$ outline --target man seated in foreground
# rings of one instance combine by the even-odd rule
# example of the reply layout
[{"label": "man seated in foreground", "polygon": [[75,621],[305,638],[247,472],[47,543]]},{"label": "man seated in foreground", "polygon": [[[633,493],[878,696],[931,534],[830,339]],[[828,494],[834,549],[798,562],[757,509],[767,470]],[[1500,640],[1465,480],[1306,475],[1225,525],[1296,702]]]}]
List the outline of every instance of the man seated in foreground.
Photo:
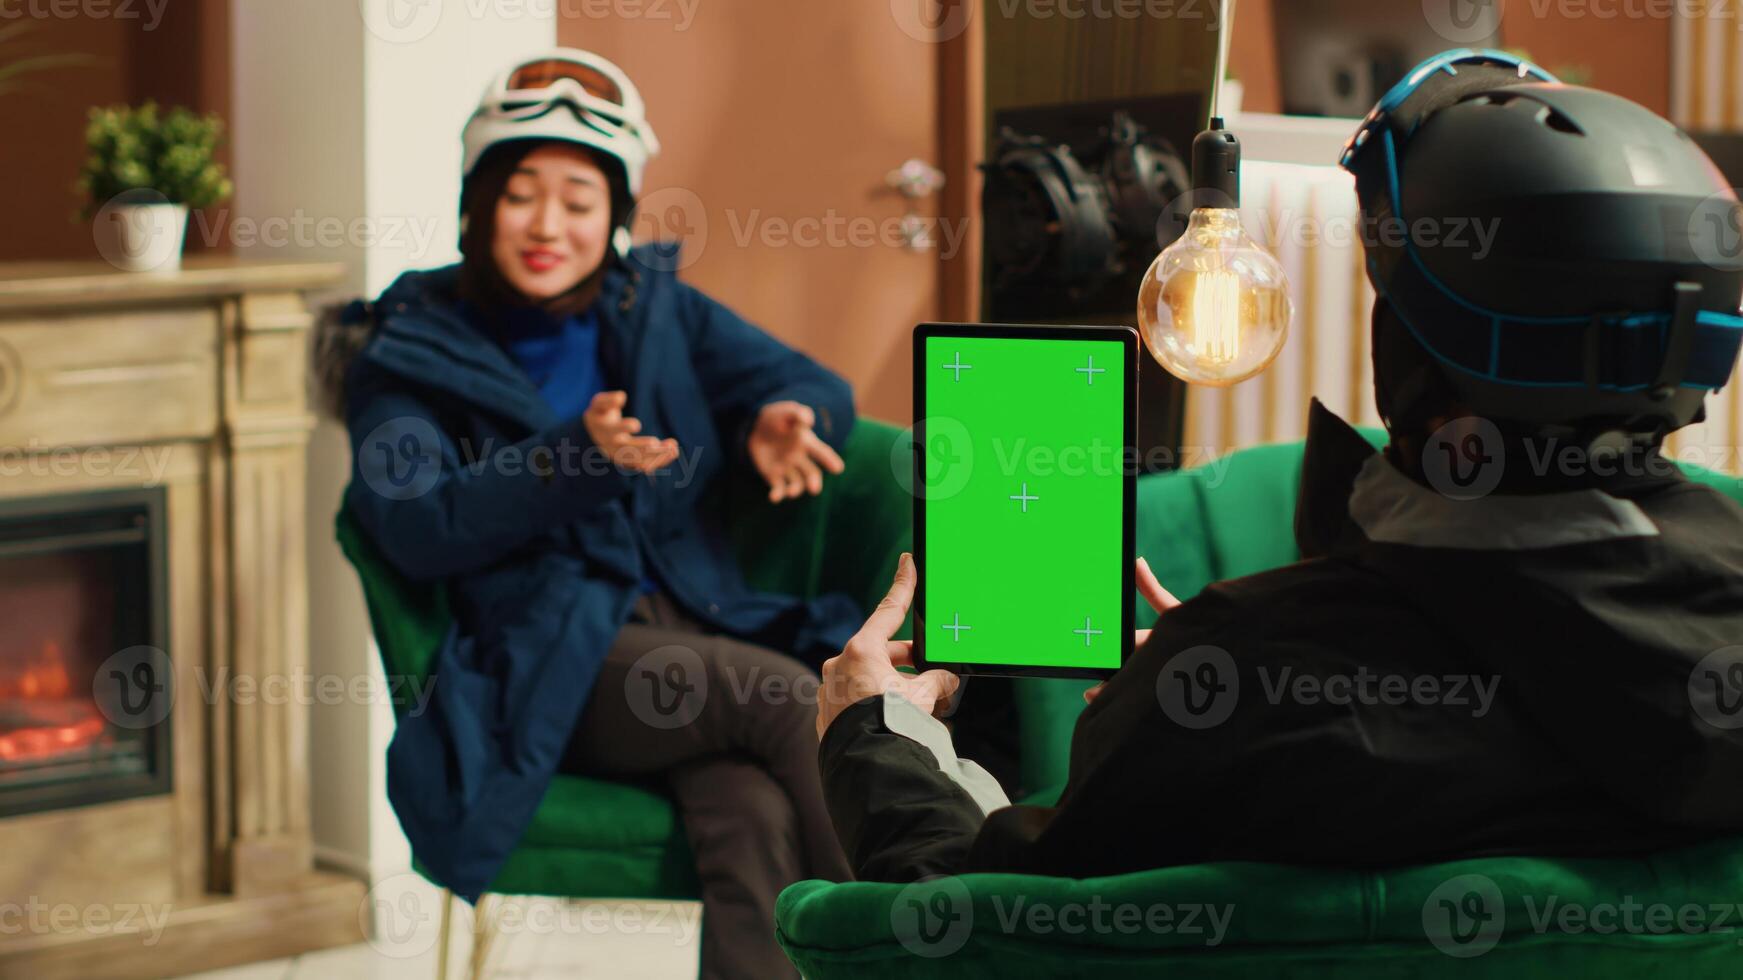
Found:
[{"label": "man seated in foreground", "polygon": [[[1056,806],[1013,806],[979,767],[954,755],[949,732],[934,716],[958,685],[945,671],[903,675],[909,644],[893,640],[917,583],[905,556],[888,597],[824,673],[819,759],[832,820],[859,878],[894,882],[975,870],[1082,877],[1229,859],[1375,868],[1504,853],[1587,855],[1638,853],[1743,831],[1743,655],[1743,512],[1743,507],[1684,477],[1659,451],[1666,434],[1703,418],[1703,396],[1727,383],[1742,333],[1743,259],[1714,246],[1739,205],[1707,158],[1670,124],[1620,97],[1556,82],[1507,58],[1465,53],[1424,64],[1378,106],[1344,156],[1371,229],[1368,274],[1379,295],[1372,318],[1375,395],[1391,441],[1381,453],[1315,402],[1295,523],[1302,562],[1213,586],[1179,604],[1141,567],[1142,591],[1163,614],[1123,669],[1095,690],[1074,732],[1068,782]],[[1424,236],[1425,223],[1490,222],[1491,246]]]}]

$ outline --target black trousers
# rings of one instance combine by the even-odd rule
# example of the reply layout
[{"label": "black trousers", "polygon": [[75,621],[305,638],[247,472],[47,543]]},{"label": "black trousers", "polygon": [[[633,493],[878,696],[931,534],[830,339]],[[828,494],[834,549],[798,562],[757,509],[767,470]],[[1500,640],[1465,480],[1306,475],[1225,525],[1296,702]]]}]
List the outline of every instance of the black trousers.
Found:
[{"label": "black trousers", "polygon": [[675,799],[695,857],[702,890],[703,915],[701,977],[705,980],[754,980],[798,976],[774,940],[774,902],[780,890],[792,882],[813,877],[843,882],[853,877],[825,808],[817,763],[815,672],[789,656],[726,636],[709,634],[662,593],[643,597],[614,642],[571,739],[562,769],[573,774],[611,778],[655,778],[664,781]]}]

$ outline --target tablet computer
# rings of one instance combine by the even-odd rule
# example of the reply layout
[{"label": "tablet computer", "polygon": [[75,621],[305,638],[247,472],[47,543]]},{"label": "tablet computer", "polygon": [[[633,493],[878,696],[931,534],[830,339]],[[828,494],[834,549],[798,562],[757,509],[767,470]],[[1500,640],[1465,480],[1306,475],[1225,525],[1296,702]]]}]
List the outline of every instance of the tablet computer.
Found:
[{"label": "tablet computer", "polygon": [[1101,678],[1117,670],[1131,653],[1134,616],[1137,332],[1131,328],[926,323],[914,329],[913,519],[918,583],[912,607],[915,666],[963,673]]}]

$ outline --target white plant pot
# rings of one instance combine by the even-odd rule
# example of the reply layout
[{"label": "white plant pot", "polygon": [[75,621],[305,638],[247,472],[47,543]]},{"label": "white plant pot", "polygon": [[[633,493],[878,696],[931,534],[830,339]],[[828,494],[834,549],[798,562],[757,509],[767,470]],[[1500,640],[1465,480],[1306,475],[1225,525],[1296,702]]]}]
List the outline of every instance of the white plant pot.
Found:
[{"label": "white plant pot", "polygon": [[163,201],[148,203],[109,203],[98,211],[93,228],[94,237],[100,254],[116,268],[131,272],[172,273],[179,270],[189,214],[187,206]]}]

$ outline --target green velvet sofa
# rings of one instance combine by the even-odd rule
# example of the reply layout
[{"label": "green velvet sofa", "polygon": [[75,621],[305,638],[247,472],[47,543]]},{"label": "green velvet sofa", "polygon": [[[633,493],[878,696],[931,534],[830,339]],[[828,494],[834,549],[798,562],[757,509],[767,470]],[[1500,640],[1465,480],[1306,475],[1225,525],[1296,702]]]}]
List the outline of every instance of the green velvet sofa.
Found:
[{"label": "green velvet sofa", "polygon": [[[1012,978],[1051,976],[1207,978],[1285,977],[1300,980],[1340,978],[1553,977],[1707,980],[1743,977],[1743,841],[1726,840],[1636,860],[1574,860],[1521,857],[1476,860],[1374,873],[1235,863],[1183,867],[1083,880],[978,873],[911,884],[800,882],[783,891],[777,907],[777,937],[807,978]],[[1210,583],[1296,561],[1291,524],[1303,449],[1298,443],[1250,448],[1194,470],[1143,478],[1138,487],[1138,550],[1174,594],[1186,599]],[[1072,727],[1082,707],[1083,682],[1025,680],[1017,685],[1025,786],[1054,788],[1033,798],[1048,800],[1064,780]],[[1693,477],[1743,500],[1738,479],[1691,469]],[[1384,433],[1365,433],[1378,446]]]}]

